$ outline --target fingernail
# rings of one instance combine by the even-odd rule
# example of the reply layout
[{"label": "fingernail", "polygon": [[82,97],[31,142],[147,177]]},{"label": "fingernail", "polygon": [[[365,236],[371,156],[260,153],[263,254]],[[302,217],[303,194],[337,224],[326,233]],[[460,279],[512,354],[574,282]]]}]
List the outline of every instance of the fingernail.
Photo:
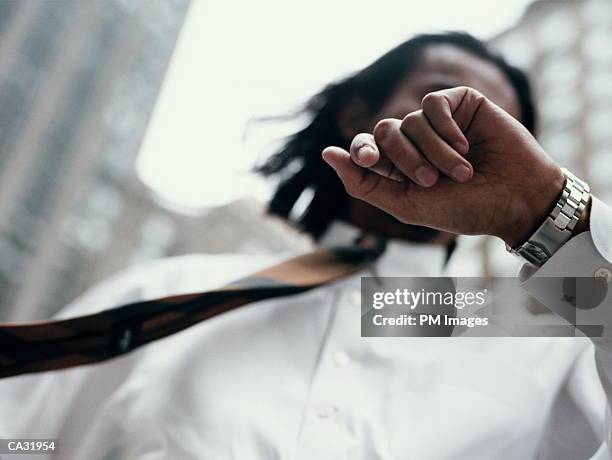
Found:
[{"label": "fingernail", "polygon": [[329,149],[327,148],[323,150],[322,155],[323,160],[331,167],[335,170],[337,170],[335,162],[334,163],[333,152]]},{"label": "fingernail", "polygon": [[434,185],[437,179],[438,175],[436,170],[429,166],[421,166],[415,171],[415,175],[421,186],[428,187]]},{"label": "fingernail", "polygon": [[456,142],[452,144],[452,146],[459,154],[463,155],[467,153],[469,149],[468,148],[463,142]]},{"label": "fingernail", "polygon": [[469,179],[471,174],[470,170],[467,166],[463,165],[457,165],[452,171],[452,175],[456,180],[460,182],[464,182],[468,180]]},{"label": "fingernail", "polygon": [[376,153],[375,151],[370,145],[364,144],[357,150],[357,157],[360,162],[366,162],[371,161],[373,160]]}]

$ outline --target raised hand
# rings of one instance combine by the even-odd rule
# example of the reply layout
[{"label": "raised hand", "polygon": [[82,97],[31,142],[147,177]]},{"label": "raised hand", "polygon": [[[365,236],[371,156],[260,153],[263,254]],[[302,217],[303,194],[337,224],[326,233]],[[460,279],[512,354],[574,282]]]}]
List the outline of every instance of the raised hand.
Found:
[{"label": "raised hand", "polygon": [[384,210],[405,223],[422,225],[458,234],[485,234],[498,236],[512,247],[525,240],[546,217],[563,188],[564,178],[561,170],[543,150],[531,134],[515,119],[476,90],[466,87],[459,87],[428,94],[422,101],[422,110],[408,114],[403,120],[385,119],[378,123],[372,134],[358,134],[352,142],[350,153],[338,147],[327,147],[322,156],[337,172],[349,194]]}]

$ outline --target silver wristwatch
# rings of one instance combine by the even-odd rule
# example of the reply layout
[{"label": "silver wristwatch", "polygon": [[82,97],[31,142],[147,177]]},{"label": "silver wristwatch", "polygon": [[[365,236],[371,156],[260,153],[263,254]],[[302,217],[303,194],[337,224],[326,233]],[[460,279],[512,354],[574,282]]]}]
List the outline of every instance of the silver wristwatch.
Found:
[{"label": "silver wristwatch", "polygon": [[566,180],[563,191],[554,208],[539,228],[523,244],[516,248],[506,247],[509,252],[519,255],[528,262],[536,266],[541,266],[564,244],[572,237],[573,231],[588,203],[590,196],[590,186],[565,168],[561,168]]}]

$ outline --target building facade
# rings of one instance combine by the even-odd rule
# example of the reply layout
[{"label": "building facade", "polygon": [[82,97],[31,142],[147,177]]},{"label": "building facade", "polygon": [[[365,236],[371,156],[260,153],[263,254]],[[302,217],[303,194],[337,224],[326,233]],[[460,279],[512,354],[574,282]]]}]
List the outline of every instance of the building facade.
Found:
[{"label": "building facade", "polygon": [[87,2],[22,0],[0,2],[0,316],[5,319],[45,317],[70,300],[97,276],[100,264],[117,235],[116,223],[132,199],[135,181],[133,163],[188,6],[188,0],[156,1],[95,0]]},{"label": "building facade", "polygon": [[[612,203],[612,3],[608,0],[538,0],[530,5],[519,22],[515,26],[493,38],[492,43],[511,61],[527,71],[533,85],[538,113],[538,139],[546,151],[558,162],[589,182],[594,193],[608,203]],[[515,265],[508,265],[506,252],[498,241],[489,240],[485,245],[484,265],[488,275],[514,275]]]}]

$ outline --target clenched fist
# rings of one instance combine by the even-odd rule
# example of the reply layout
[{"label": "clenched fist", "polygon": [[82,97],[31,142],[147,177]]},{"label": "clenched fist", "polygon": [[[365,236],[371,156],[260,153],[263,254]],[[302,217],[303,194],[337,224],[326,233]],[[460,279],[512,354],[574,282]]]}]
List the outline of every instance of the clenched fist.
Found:
[{"label": "clenched fist", "polygon": [[385,119],[378,123],[372,134],[359,134],[354,139],[349,152],[337,147],[328,147],[323,152],[323,158],[335,169],[349,194],[384,210],[403,222],[426,226],[458,234],[485,234],[497,236],[513,247],[523,242],[546,217],[563,189],[564,179],[562,171],[543,150],[531,134],[515,119],[476,90],[466,87],[459,87],[428,94],[422,101],[422,110],[408,114],[404,119]]}]

